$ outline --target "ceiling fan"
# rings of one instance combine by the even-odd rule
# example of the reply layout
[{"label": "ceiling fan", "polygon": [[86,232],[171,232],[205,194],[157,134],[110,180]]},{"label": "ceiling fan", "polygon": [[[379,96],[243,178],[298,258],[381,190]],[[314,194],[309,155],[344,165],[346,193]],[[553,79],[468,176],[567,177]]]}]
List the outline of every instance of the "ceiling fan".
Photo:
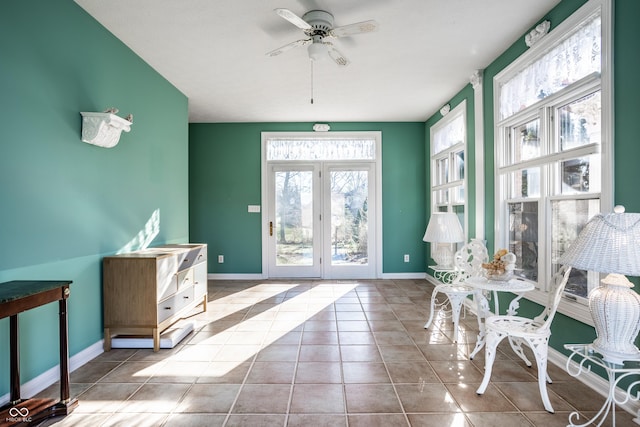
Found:
[{"label": "ceiling fan", "polygon": [[299,46],[307,46],[309,57],[312,61],[317,61],[327,55],[340,66],[344,66],[348,65],[350,61],[340,52],[335,48],[331,42],[324,40],[329,37],[338,38],[376,31],[378,27],[378,23],[374,20],[370,20],[333,28],[334,18],[332,14],[326,11],[320,10],[311,10],[300,17],[288,9],[283,8],[279,8],[274,10],[276,14],[303,30],[307,38],[295,41],[267,53],[267,56],[277,56],[287,51]]}]

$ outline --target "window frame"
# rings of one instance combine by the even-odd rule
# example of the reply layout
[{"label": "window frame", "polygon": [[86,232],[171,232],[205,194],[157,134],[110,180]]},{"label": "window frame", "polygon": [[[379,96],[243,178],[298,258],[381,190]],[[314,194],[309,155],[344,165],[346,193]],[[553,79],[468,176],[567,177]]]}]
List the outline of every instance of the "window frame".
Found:
[{"label": "window frame", "polygon": [[[594,198],[594,193],[564,195],[554,193],[551,180],[557,177],[553,169],[554,164],[564,159],[572,159],[593,153],[594,147],[598,146],[601,157],[601,186],[599,196],[601,211],[610,211],[613,206],[613,102],[611,58],[612,48],[612,0],[590,0],[523,54],[494,77],[494,126],[496,145],[494,152],[495,170],[495,244],[505,248],[509,241],[508,220],[508,203],[516,201],[538,201],[538,280],[535,291],[527,293],[526,298],[541,304],[547,303],[547,289],[552,276],[551,253],[551,202],[566,199]],[[539,59],[555,46],[563,41],[584,22],[599,13],[601,20],[601,72],[591,74],[526,108],[504,119],[500,120],[500,84]],[[572,148],[562,151],[552,146],[557,137],[552,121],[557,114],[557,108],[596,90],[601,91],[601,142]],[[540,119],[541,156],[514,164],[507,163],[507,147],[509,134],[514,127],[528,122],[536,118]],[[530,167],[541,167],[541,195],[537,197],[510,197],[507,181],[509,173]],[[581,322],[594,325],[585,300],[566,294],[559,306],[560,312]]]},{"label": "window frame", "polygon": [[[468,134],[467,111],[467,102],[464,100],[452,109],[436,123],[430,127],[430,146],[429,150],[430,158],[430,179],[429,183],[431,212],[443,212],[442,208],[446,208],[446,212],[453,212],[458,214],[456,207],[462,207],[463,211],[463,218],[461,221],[466,241],[469,235],[468,226],[468,166],[469,162],[468,151]],[[451,145],[437,153],[434,153],[435,147],[435,135],[440,131],[460,117],[463,125],[462,141]],[[437,180],[437,176],[439,172],[438,161],[445,158],[449,159],[449,171],[450,177],[447,182],[439,184]],[[455,160],[456,154],[462,152],[464,157],[463,174],[463,178],[451,179],[451,175],[454,171]],[[436,193],[443,190],[449,190],[449,197],[447,203],[441,203],[437,200]],[[455,200],[453,196],[453,189],[461,188],[464,196],[463,201]],[[435,246],[436,245],[432,245],[432,256]]]}]

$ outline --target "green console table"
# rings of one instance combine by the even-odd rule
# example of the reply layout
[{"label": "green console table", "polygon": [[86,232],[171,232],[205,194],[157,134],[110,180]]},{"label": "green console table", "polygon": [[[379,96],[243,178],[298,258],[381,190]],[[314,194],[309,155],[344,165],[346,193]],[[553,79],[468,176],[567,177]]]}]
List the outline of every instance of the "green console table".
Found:
[{"label": "green console table", "polygon": [[[69,285],[72,281],[11,281],[0,284],[0,318],[10,317],[10,341],[10,402],[0,408],[0,426],[36,425],[44,419],[70,414],[78,404],[77,399],[70,399],[67,311],[67,299],[70,293]],[[55,301],[59,301],[60,371],[60,400],[46,399],[22,399],[20,395],[20,368],[18,314],[23,312]]]}]

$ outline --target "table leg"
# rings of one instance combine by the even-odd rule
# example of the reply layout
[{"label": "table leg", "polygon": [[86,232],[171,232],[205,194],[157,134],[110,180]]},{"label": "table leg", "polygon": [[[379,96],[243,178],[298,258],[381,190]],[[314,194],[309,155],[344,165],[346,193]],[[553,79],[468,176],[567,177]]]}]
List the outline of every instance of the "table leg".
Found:
[{"label": "table leg", "polygon": [[470,355],[470,359],[473,359],[478,352],[484,347],[486,339],[485,326],[484,321],[490,312],[489,305],[487,298],[483,294],[482,290],[476,290],[473,297],[476,303],[477,309],[476,308],[479,331],[475,347]]},{"label": "table leg", "polygon": [[[569,414],[569,423],[567,427],[586,427],[594,424],[598,427],[602,426],[607,417],[610,412],[612,413],[612,425],[615,426],[615,391],[617,382],[615,374],[611,369],[606,369],[608,377],[608,382],[609,386],[608,395],[604,403],[597,413],[590,419],[585,421],[584,423],[578,424],[580,420],[580,414],[576,411]],[[584,364],[587,359],[582,360],[577,369],[572,367],[570,363],[576,354],[574,352],[568,359],[566,365],[567,372],[572,376],[577,377],[584,371],[590,371],[590,367],[585,368]]]},{"label": "table leg", "polygon": [[78,405],[77,399],[71,399],[70,394],[69,354],[68,347],[68,327],[67,302],[66,297],[68,297],[69,292],[68,288],[64,288],[64,298],[59,300],[59,331],[60,341],[59,345],[60,365],[60,401],[55,404],[43,412],[38,418],[42,419],[59,416],[67,415],[73,411]]},{"label": "table leg", "polygon": [[107,352],[111,350],[112,343],[111,340],[112,340],[111,335],[110,328],[104,328],[104,335],[103,348],[105,352]]},{"label": "table leg", "polygon": [[62,403],[68,403],[70,398],[70,387],[69,383],[70,379],[69,372],[68,334],[67,306],[65,297],[59,301],[59,328],[60,342],[59,346],[60,356],[60,395]]},{"label": "table leg", "polygon": [[19,339],[18,314],[10,316],[10,403],[15,404],[21,401],[20,392],[20,368],[19,345]]},{"label": "table leg", "polygon": [[154,328],[152,329],[153,343],[153,350],[154,352],[158,352],[160,348],[160,332],[158,328]]}]

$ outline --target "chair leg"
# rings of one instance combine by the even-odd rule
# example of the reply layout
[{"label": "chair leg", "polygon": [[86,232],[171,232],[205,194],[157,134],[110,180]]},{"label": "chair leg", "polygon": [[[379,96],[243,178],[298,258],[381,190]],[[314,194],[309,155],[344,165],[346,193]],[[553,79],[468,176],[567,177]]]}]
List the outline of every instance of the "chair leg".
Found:
[{"label": "chair leg", "polygon": [[434,290],[432,294],[430,306],[430,315],[428,320],[424,326],[424,330],[430,327],[432,323],[434,316],[435,309],[436,303],[436,297],[438,292]]},{"label": "chair leg", "polygon": [[493,363],[494,363],[498,345],[506,335],[498,333],[492,330],[488,330],[486,334],[485,355],[485,371],[484,376],[482,382],[476,392],[478,394],[482,394],[485,392],[491,377]]},{"label": "chair leg", "polygon": [[519,356],[519,358],[523,360],[528,367],[532,367],[532,364],[526,356],[523,349],[522,348],[522,339],[520,338],[515,338],[509,337],[509,342],[511,347],[515,354]]},{"label": "chair leg", "polygon": [[460,315],[462,307],[466,298],[466,295],[459,295],[448,295],[451,306],[452,314],[452,320],[454,328],[453,341],[456,342],[458,341],[458,328]]},{"label": "chair leg", "polygon": [[538,382],[540,393],[545,409],[551,413],[555,413],[550,401],[547,389],[547,380],[551,382],[548,376],[547,371],[548,347],[548,336],[547,338],[531,340],[529,344],[534,353],[538,370]]}]

